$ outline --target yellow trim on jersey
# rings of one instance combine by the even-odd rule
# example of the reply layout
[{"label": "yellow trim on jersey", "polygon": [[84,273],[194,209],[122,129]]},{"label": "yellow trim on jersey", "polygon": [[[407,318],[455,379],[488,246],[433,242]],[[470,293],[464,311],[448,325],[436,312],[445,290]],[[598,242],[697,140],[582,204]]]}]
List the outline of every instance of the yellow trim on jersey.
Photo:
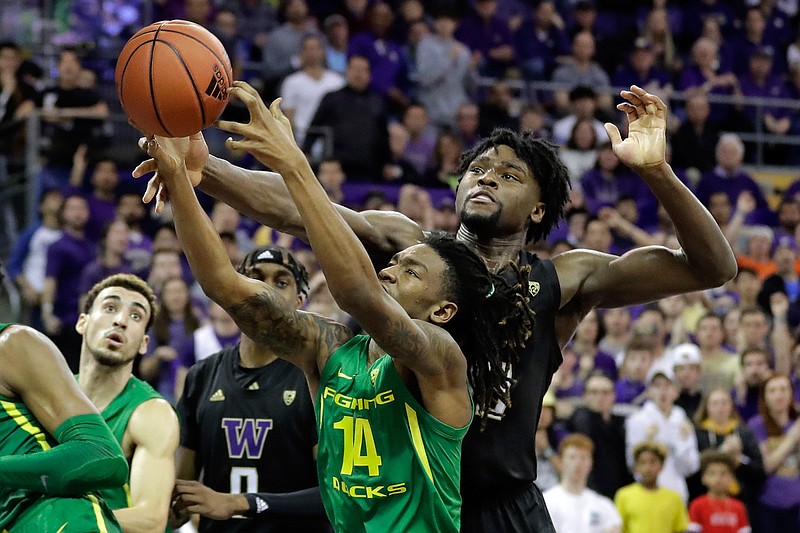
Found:
[{"label": "yellow trim on jersey", "polygon": [[405,405],[407,417],[412,438],[412,442],[418,456],[426,473],[433,483],[434,480],[429,463],[422,436],[416,411],[409,405],[406,404]]},{"label": "yellow trim on jersey", "polygon": [[52,448],[47,441],[47,437],[41,429],[35,425],[22,414],[14,403],[0,400],[0,404],[3,408],[23,430],[34,436],[44,452]]},{"label": "yellow trim on jersey", "polygon": [[319,421],[319,428],[321,431],[322,427],[324,411],[324,404],[325,406],[324,398],[320,398]]},{"label": "yellow trim on jersey", "polygon": [[132,507],[132,500],[130,491],[130,487],[129,483],[126,482],[123,486],[123,488],[125,495],[127,506],[128,507]]},{"label": "yellow trim on jersey", "polygon": [[99,533],[108,533],[105,520],[103,516],[99,501],[94,495],[89,494],[87,496],[91,502],[93,509],[96,521],[99,529]]},{"label": "yellow trim on jersey", "polygon": [[69,522],[66,522],[60,527],[56,533],[62,533],[63,530],[67,527],[68,523]]}]

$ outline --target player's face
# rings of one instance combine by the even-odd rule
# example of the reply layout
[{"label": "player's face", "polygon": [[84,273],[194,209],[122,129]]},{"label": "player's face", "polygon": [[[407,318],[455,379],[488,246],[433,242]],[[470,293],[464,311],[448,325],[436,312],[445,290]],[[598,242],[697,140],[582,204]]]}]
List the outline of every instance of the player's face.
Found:
[{"label": "player's face", "polygon": [[443,280],[447,272],[447,265],[432,248],[424,244],[418,244],[401,251],[393,257],[388,266],[379,272],[379,279],[384,290],[399,303],[411,318],[439,324],[446,322],[455,315],[456,305],[441,297]]},{"label": "player's face", "polygon": [[711,491],[718,493],[723,493],[727,491],[733,479],[732,475],[728,467],[721,463],[713,463],[708,465],[702,476],[702,483]]},{"label": "player's face", "polygon": [[538,185],[526,163],[520,159],[512,149],[507,146],[502,145],[495,148],[490,148],[473,160],[459,183],[456,200],[456,210],[463,225],[469,230],[479,235],[494,236],[510,235],[526,231],[529,224],[540,222],[544,214],[545,205],[541,201],[541,193]]},{"label": "player's face", "polygon": [[104,366],[119,367],[131,363],[137,354],[145,353],[149,338],[146,333],[146,326],[152,310],[147,299],[140,293],[120,287],[107,287],[99,293],[88,314],[81,314],[75,328],[83,337],[83,345],[97,362]]},{"label": "player's face", "polygon": [[297,308],[302,304],[302,298],[298,293],[296,281],[290,270],[279,264],[275,263],[263,262],[250,267],[245,273],[246,276],[263,282],[279,293],[282,298],[289,304]]},{"label": "player's face", "polygon": [[648,484],[655,484],[663,465],[659,457],[653,453],[648,451],[645,451],[640,454],[635,464],[635,471],[640,477],[643,483]]}]

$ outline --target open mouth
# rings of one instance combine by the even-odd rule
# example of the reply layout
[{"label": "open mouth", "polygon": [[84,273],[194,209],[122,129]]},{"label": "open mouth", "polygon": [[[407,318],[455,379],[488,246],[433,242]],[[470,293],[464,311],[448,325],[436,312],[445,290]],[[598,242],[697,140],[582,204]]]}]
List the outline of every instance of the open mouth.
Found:
[{"label": "open mouth", "polygon": [[473,194],[469,197],[469,201],[476,203],[495,203],[494,197],[490,194],[486,192],[481,191]]},{"label": "open mouth", "polygon": [[125,340],[121,334],[117,333],[112,333],[106,336],[107,341],[112,345],[118,347],[123,345]]}]

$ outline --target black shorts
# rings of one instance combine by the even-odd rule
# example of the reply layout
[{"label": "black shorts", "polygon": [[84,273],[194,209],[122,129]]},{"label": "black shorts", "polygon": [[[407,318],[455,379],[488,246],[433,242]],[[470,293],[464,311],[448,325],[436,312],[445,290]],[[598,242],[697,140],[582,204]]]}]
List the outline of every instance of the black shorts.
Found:
[{"label": "black shorts", "polygon": [[462,505],[461,520],[461,533],[556,533],[541,492],[536,484],[532,483],[528,486],[500,496],[488,499],[465,499]]}]

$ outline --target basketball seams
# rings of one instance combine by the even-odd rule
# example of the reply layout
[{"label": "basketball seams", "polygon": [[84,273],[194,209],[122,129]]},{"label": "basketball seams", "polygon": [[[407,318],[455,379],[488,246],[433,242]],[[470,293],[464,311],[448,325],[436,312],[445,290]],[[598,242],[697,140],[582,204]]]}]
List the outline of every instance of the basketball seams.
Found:
[{"label": "basketball seams", "polygon": [[149,79],[149,84],[152,103],[154,112],[159,123],[168,136],[172,136],[172,134],[165,124],[157,105],[153,83],[155,48],[156,42],[158,42],[158,35],[161,30],[161,27],[168,22],[164,22],[155,32],[152,43],[153,43],[151,50],[149,65],[150,74]]},{"label": "basketball seams", "polygon": [[213,55],[223,68],[227,77],[228,86],[232,86],[232,77],[225,67],[229,62],[220,57],[214,49],[209,46],[206,42],[191,34],[169,28],[162,29],[162,33],[173,33],[181,35],[191,39],[205,48]]},{"label": "basketball seams", "polygon": [[206,124],[206,111],[203,102],[200,90],[198,89],[191,71],[178,50],[173,44],[165,40],[159,40],[158,42],[165,44],[173,51],[182,65],[191,83],[193,89],[197,98],[197,102],[200,109],[202,121],[201,122],[201,127]]},{"label": "basketball seams", "polygon": [[128,67],[131,61],[136,53],[139,49],[153,41],[148,40],[138,45],[129,55],[123,67],[119,78],[118,87],[118,96],[120,100],[120,103],[124,109],[125,106],[124,101],[123,89],[124,85],[124,78]]}]

